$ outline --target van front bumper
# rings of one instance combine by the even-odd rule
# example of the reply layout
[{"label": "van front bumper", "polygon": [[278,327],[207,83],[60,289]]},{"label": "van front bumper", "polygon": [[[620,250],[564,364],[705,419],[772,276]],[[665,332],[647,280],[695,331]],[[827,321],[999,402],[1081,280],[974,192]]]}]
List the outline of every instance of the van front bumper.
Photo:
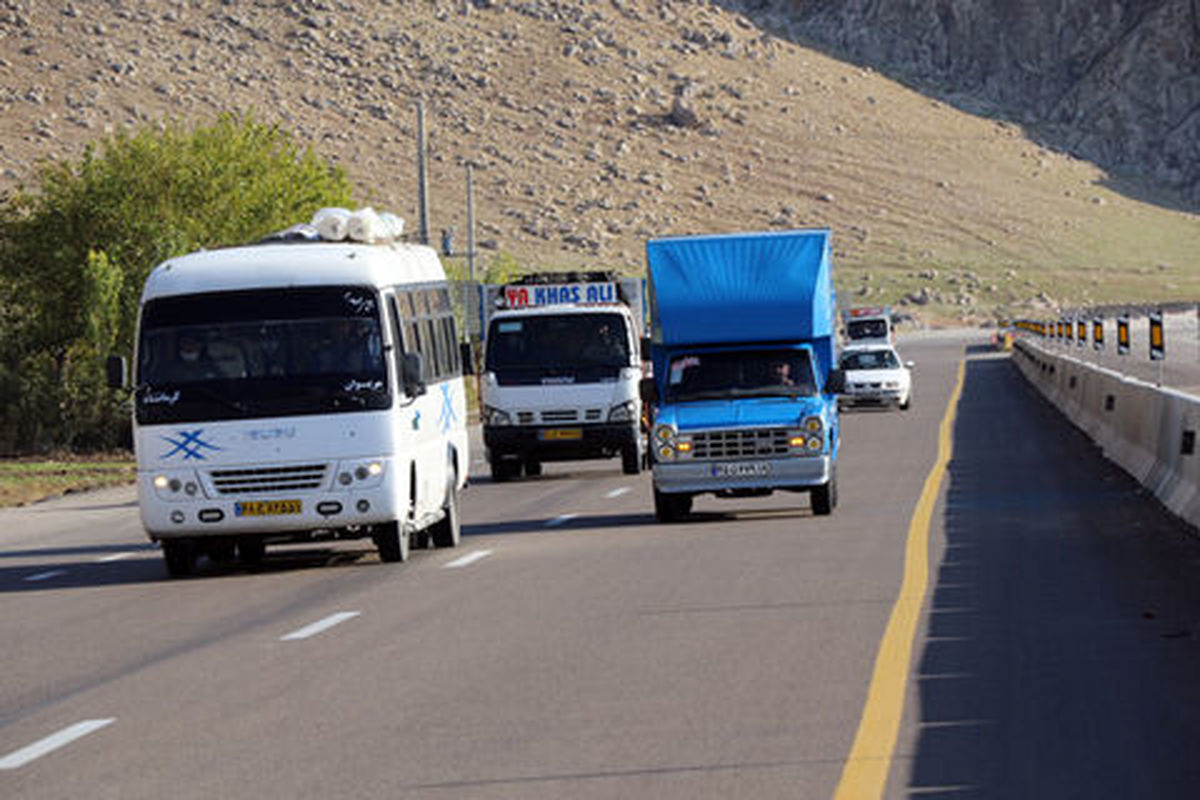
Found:
[{"label": "van front bumper", "polygon": [[732,490],[775,489],[800,489],[817,487],[828,482],[832,474],[832,462],[829,456],[810,457],[809,456],[777,459],[755,459],[732,461],[692,461],[686,459],[674,462],[658,462],[653,465],[654,486],[658,491],[666,493],[702,493]]}]

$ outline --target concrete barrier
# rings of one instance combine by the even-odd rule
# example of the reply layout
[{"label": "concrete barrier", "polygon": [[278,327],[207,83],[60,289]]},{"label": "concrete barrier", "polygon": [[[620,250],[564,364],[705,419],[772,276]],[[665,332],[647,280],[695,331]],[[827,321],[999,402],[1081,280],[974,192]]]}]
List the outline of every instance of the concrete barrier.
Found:
[{"label": "concrete barrier", "polygon": [[1200,409],[1199,397],[1168,389],[1164,389],[1040,346],[1035,340],[1023,339],[1015,345],[1013,358],[1023,376],[1056,407],[1099,446],[1105,455],[1154,493],[1167,508],[1194,527],[1200,528]]}]

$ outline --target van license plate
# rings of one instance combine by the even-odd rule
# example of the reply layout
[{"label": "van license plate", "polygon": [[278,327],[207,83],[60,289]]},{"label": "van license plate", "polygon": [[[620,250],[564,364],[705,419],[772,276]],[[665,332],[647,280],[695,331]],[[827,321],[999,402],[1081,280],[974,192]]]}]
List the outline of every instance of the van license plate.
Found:
[{"label": "van license plate", "polygon": [[580,440],[582,437],[582,429],[578,428],[561,428],[557,429],[545,429],[540,432],[540,438],[545,441],[560,440]]},{"label": "van license plate", "polygon": [[250,516],[267,516],[300,514],[302,510],[302,502],[296,498],[287,500],[247,501],[236,502],[234,512],[237,517]]},{"label": "van license plate", "polygon": [[766,462],[736,462],[716,464],[712,466],[712,477],[764,477],[770,474],[770,464]]}]

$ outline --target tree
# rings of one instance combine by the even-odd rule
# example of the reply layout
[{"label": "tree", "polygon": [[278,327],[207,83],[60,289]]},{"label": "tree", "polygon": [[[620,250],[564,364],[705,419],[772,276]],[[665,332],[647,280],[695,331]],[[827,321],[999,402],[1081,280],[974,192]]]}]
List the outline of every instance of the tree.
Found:
[{"label": "tree", "polygon": [[351,204],[351,187],[343,171],[296,142],[283,128],[242,115],[222,115],[211,124],[189,128],[176,121],[120,133],[89,145],[77,161],[52,161],[39,166],[34,188],[0,199],[0,288],[11,301],[0,312],[0,440],[0,449],[114,443],[107,414],[95,415],[99,388],[84,387],[100,376],[96,362],[111,351],[130,352],[141,286],[152,267],[164,260],[193,250],[245,243],[307,219],[320,207]]}]

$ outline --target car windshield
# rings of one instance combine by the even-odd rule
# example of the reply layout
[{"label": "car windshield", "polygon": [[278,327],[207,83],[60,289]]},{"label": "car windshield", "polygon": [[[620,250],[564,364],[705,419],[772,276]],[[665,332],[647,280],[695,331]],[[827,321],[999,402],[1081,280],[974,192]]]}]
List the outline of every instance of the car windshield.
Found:
[{"label": "car windshield", "polygon": [[869,338],[882,339],[887,337],[888,333],[887,321],[881,319],[863,319],[849,321],[846,326],[846,334],[851,340]]},{"label": "car windshield", "polygon": [[493,372],[521,369],[560,368],[568,369],[615,368],[630,366],[630,343],[624,316],[614,313],[530,315],[521,317],[501,317],[492,321],[488,333],[486,369]]},{"label": "car windshield", "polygon": [[154,423],[320,413],[390,407],[376,295],[371,288],[344,286],[214,293],[161,298],[148,302],[143,311],[138,345],[136,406],[139,422]]},{"label": "car windshield", "polygon": [[881,349],[851,352],[842,354],[841,363],[842,369],[847,371],[860,370],[893,369],[900,367],[899,359],[892,350]]},{"label": "car windshield", "polygon": [[769,349],[693,353],[676,357],[670,361],[667,379],[668,400],[673,402],[734,397],[761,396],[810,396],[815,394],[816,386],[809,352],[805,350]]}]

